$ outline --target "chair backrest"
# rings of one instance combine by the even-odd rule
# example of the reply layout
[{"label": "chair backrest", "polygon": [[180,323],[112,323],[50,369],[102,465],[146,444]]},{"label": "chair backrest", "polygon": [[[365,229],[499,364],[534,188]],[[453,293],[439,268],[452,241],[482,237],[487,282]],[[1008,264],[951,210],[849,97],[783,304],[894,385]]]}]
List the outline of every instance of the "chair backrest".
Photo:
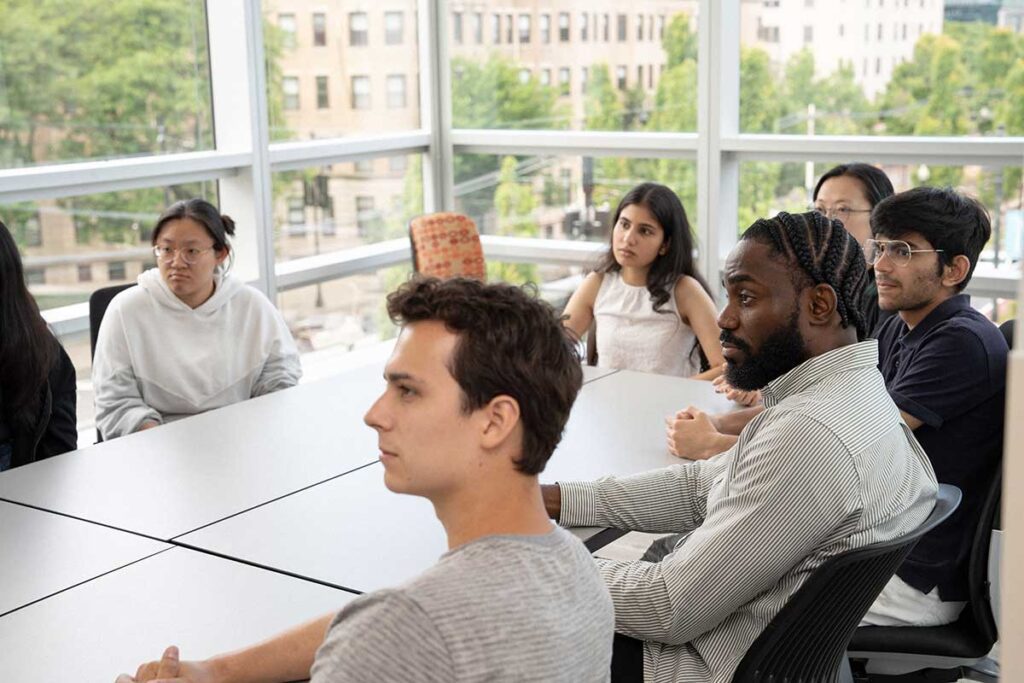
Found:
[{"label": "chair backrest", "polygon": [[1015,321],[1014,319],[1009,319],[998,326],[1005,339],[1010,350],[1013,350],[1013,345]]},{"label": "chair backrest", "polygon": [[414,270],[426,275],[444,278],[459,276],[476,278],[482,281],[486,279],[486,266],[478,232],[473,220],[462,214],[447,212],[422,215],[411,220],[409,228]]},{"label": "chair backrest", "polygon": [[90,347],[91,359],[94,355],[100,325],[111,300],[120,292],[135,286],[135,282],[121,285],[105,287],[94,291],[90,296],[89,303]]},{"label": "chair backrest", "polygon": [[989,567],[989,553],[993,529],[997,528],[1001,499],[1002,476],[1001,470],[997,470],[992,479],[980,514],[972,545],[968,565],[969,603],[965,612],[969,612],[974,623],[975,633],[992,647],[998,638],[998,629],[994,615]]},{"label": "chair backrest", "polygon": [[933,511],[922,525],[902,537],[856,549],[830,559],[812,573],[750,647],[734,675],[733,683],[830,683],[837,680],[849,641],[861,619],[917,541],[951,514],[960,503],[961,493],[957,487],[941,484]]}]

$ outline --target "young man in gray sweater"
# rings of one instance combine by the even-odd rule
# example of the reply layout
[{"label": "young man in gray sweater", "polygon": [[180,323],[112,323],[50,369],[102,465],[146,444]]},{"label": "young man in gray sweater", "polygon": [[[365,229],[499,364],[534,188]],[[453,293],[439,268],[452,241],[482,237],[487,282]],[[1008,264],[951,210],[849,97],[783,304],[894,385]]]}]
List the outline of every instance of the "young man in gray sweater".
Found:
[{"label": "young man in gray sweater", "polygon": [[569,533],[552,525],[546,514],[537,478],[558,442],[583,378],[573,345],[550,307],[512,286],[457,279],[444,281],[428,279],[410,282],[388,297],[388,314],[403,327],[384,374],[388,387],[363,418],[379,435],[380,458],[389,490],[429,498],[447,534],[449,550],[436,565],[406,585],[363,595],[341,609],[248,649],[198,662],[179,662],[177,647],[169,647],[160,661],[141,665],[134,677],[122,674],[117,683],[160,680],[177,682],[290,681],[311,677],[314,683],[370,681],[482,681],[487,680],[606,681],[609,677],[614,618],[610,598],[585,547]]}]

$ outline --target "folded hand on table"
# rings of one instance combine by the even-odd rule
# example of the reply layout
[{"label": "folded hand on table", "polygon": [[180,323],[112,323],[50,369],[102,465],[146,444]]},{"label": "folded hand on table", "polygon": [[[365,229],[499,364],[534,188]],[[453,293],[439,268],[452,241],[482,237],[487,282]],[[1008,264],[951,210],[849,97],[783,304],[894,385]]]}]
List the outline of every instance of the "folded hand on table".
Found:
[{"label": "folded hand on table", "polygon": [[722,434],[718,429],[713,417],[695,407],[691,406],[666,419],[666,429],[667,445],[670,452],[677,457],[694,460],[706,459],[726,450],[731,446],[734,440]]}]

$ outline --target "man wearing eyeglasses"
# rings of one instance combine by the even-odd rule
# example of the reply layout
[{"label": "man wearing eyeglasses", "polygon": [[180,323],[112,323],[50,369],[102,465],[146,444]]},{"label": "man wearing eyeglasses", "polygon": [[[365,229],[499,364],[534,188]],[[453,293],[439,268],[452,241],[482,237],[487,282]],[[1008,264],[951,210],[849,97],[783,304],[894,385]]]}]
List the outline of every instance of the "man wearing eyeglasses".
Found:
[{"label": "man wearing eyeglasses", "polygon": [[992,230],[985,209],[976,201],[948,189],[918,188],[886,198],[876,206],[871,217],[872,238],[864,245],[868,261],[874,268],[881,309],[898,313],[878,328],[880,368],[890,395],[927,454],[940,482],[957,485],[963,493],[962,503],[951,519],[921,540],[864,619],[871,624],[927,626],[955,622],[968,597],[967,559],[987,487],[1000,464],[1008,345],[994,324],[970,305],[970,297],[963,293]]}]

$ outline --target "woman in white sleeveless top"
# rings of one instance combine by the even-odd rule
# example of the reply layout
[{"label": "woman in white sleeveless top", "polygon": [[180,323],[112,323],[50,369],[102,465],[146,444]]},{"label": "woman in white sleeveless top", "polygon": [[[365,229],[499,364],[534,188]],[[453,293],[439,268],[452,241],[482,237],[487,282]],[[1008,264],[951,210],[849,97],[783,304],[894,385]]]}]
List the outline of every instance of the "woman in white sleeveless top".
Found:
[{"label": "woman in white sleeveless top", "polygon": [[690,377],[709,380],[721,374],[723,363],[714,303],[694,264],[692,236],[684,208],[675,193],[665,186],[653,183],[642,183],[626,194],[616,210],[610,248],[595,271],[589,274],[567,303],[565,324],[579,336],[587,332],[593,320],[597,321],[597,366]]}]

